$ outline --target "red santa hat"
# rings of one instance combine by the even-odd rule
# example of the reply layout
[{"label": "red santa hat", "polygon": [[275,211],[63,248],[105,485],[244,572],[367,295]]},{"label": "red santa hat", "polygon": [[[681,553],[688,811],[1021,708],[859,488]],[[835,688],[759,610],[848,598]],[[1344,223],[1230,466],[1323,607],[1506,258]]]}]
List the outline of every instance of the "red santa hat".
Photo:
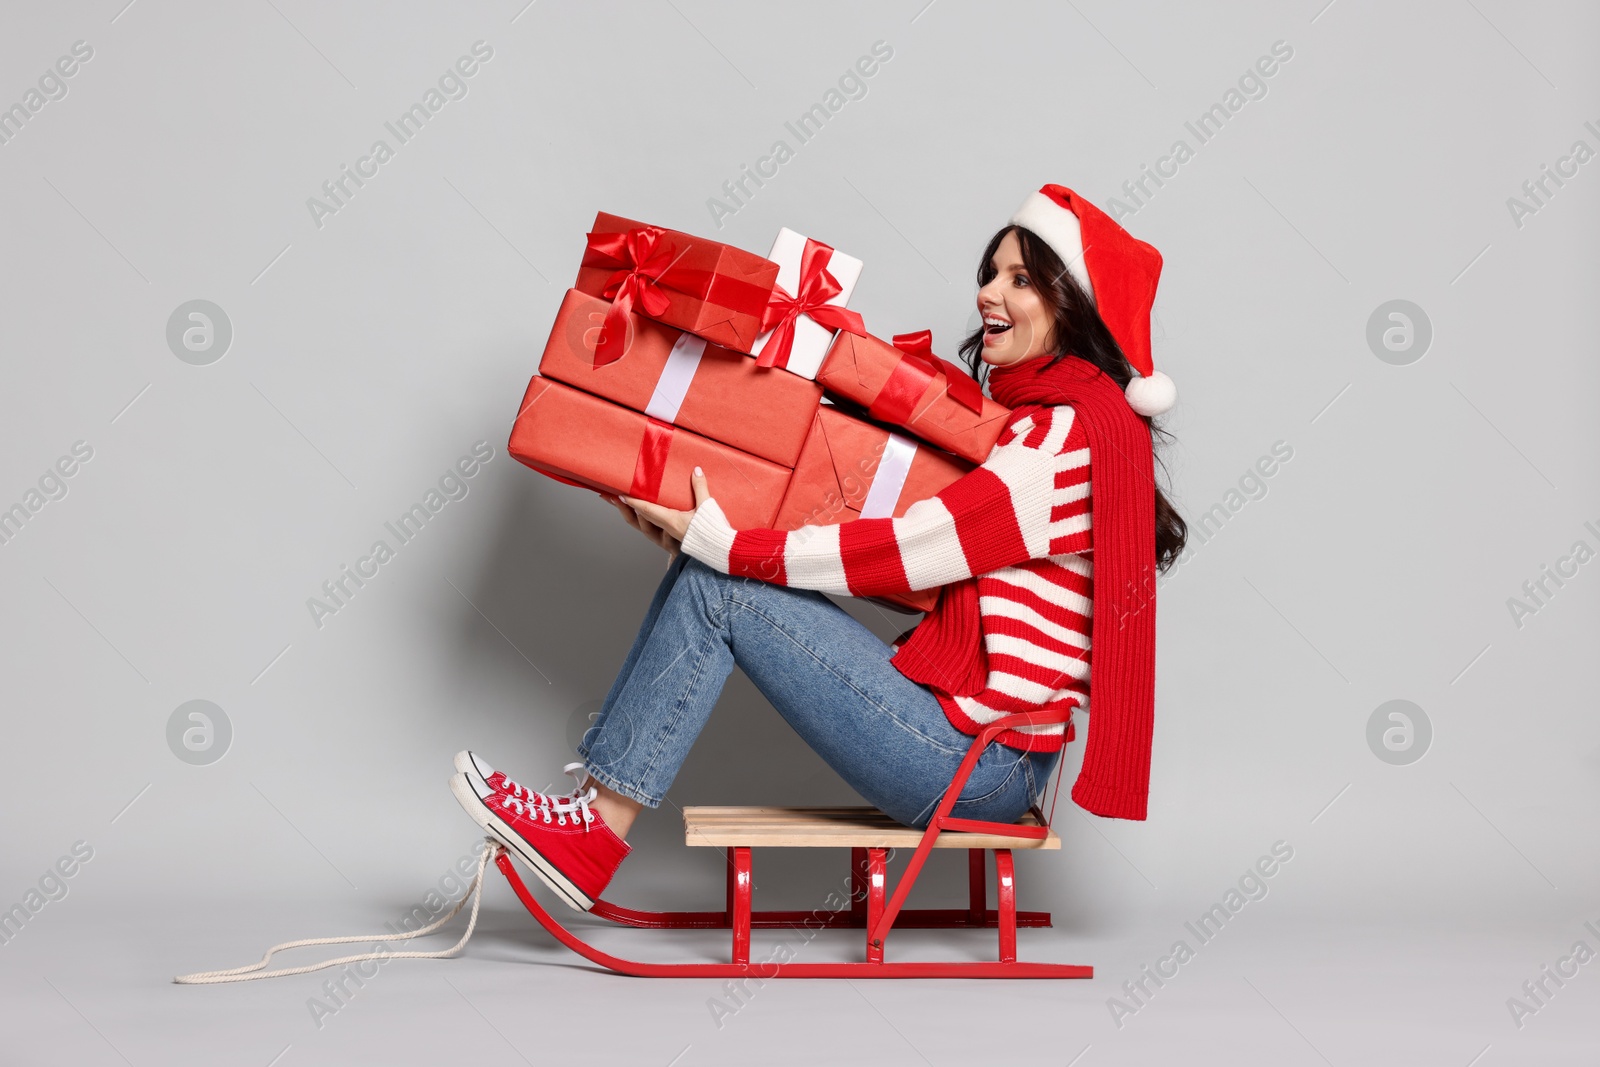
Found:
[{"label": "red santa hat", "polygon": [[1170,410],[1177,398],[1173,379],[1153,367],[1150,340],[1150,316],[1163,258],[1153,246],[1134,238],[1100,209],[1062,185],[1048,184],[1028,197],[1009,221],[1036,234],[1061,258],[1070,273],[1088,295],[1137,374],[1126,386],[1125,394],[1131,407],[1142,416],[1155,416]]}]

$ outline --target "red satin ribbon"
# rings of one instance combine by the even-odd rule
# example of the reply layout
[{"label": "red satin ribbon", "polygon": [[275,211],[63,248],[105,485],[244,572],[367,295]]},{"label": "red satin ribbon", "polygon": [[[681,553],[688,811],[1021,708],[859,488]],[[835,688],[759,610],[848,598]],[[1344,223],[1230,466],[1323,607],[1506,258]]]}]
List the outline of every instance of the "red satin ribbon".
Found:
[{"label": "red satin ribbon", "polygon": [[930,382],[942,374],[949,394],[960,404],[975,413],[981,413],[984,399],[981,386],[958,366],[934,354],[931,347],[931,333],[928,329],[894,336],[891,344],[904,355],[877,396],[868,407],[868,413],[879,419],[904,425],[911,417],[916,403],[924,394]]},{"label": "red satin ribbon", "polygon": [[666,231],[659,227],[648,226],[619,233],[588,233],[585,263],[618,268],[606,282],[602,295],[613,302],[607,312],[595,353],[594,366],[604,366],[620,358],[626,351],[629,314],[636,301],[646,315],[655,317],[665,313],[670,304],[668,296],[659,288],[662,276],[674,259],[674,248],[665,238]]},{"label": "red satin ribbon", "polygon": [[655,503],[659,495],[674,430],[673,425],[648,416],[647,426],[627,495]]},{"label": "red satin ribbon", "polygon": [[772,330],[772,335],[757,358],[757,365],[787,367],[792,349],[796,320],[803,314],[831,330],[843,330],[860,335],[867,333],[860,313],[826,302],[843,291],[843,287],[827,269],[834,250],[831,246],[807,238],[802,256],[798,293],[792,296],[780,286],[775,286],[762,321],[762,331]]}]

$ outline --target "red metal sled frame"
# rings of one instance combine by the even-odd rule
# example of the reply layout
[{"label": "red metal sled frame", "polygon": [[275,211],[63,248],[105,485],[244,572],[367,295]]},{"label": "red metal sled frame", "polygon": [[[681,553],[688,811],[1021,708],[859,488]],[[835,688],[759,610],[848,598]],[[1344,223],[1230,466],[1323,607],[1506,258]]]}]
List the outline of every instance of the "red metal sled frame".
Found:
[{"label": "red metal sled frame", "polygon": [[[591,913],[621,925],[661,929],[730,929],[733,937],[730,962],[648,963],[620,958],[596,949],[558,923],[535,899],[503,849],[494,862],[533,917],[563,945],[599,966],[635,977],[778,978],[1093,978],[1093,966],[1018,961],[1016,928],[1051,926],[1049,912],[1017,912],[1012,854],[1009,848],[969,850],[969,906],[965,909],[904,908],[904,903],[941,831],[976,832],[1026,839],[1043,839],[1049,832],[1047,817],[1035,806],[1039,826],[956,819],[950,813],[983,750],[997,734],[1016,727],[1065,722],[1069,712],[1012,714],[985,726],[974,739],[891,896],[886,900],[886,848],[852,847],[852,907],[837,911],[751,911],[751,849],[747,846],[729,846],[726,904],[721,911],[643,911],[597,901]],[[751,962],[750,930],[766,928],[853,928],[866,930],[865,960],[845,962]],[[884,960],[886,937],[897,922],[903,928],[997,928],[999,957],[995,961],[899,962]],[[993,851],[997,878],[997,908],[987,907],[985,853]]]}]

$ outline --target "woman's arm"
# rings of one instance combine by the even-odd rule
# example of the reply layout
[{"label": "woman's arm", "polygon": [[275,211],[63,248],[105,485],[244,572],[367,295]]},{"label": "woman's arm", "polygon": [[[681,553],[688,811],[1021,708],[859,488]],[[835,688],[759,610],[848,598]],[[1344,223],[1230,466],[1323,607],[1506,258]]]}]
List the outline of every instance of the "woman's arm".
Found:
[{"label": "woman's arm", "polygon": [[1042,556],[1091,550],[1087,437],[1068,406],[1039,408],[1007,427],[986,462],[932,497],[915,503],[899,518],[857,519],[833,525],[807,525],[788,531],[761,529],[734,531],[713,498],[699,503],[682,538],[682,551],[727,574],[844,595],[873,596],[933,588]]}]

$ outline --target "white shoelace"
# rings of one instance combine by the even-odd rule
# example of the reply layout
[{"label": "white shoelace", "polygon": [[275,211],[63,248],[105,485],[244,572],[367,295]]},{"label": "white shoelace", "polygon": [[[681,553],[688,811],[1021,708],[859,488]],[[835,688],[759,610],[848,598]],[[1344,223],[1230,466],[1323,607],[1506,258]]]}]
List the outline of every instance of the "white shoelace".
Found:
[{"label": "white shoelace", "polygon": [[581,792],[586,769],[582,762],[572,762],[564,766],[563,773],[573,777],[576,783],[572,790],[565,794],[554,794],[549,785],[542,791],[532,790],[515,782],[508,777],[503,777],[503,792],[520,800],[530,802],[537,797],[545,797],[558,800],[575,799]]},{"label": "white shoelace", "polygon": [[[175,977],[173,981],[179,984],[218,984],[301,974],[336,966],[366,961],[407,958],[430,959],[454,957],[459,954],[473,934],[478,916],[485,871],[488,862],[505,851],[504,846],[492,837],[487,838],[478,862],[477,871],[468,890],[449,912],[434,922],[417,930],[397,933],[304,939],[282,943],[269,949],[258,963],[233,969],[194,973]],[[460,940],[449,948],[432,952],[416,951],[391,952],[379,951],[341,957],[305,966],[267,971],[263,970],[276,953],[296,948],[320,945],[401,941],[428,935],[453,919],[470,901],[471,909],[468,925]]]},{"label": "white shoelace", "polygon": [[586,830],[595,817],[589,806],[597,796],[597,790],[593,787],[582,793],[575,792],[565,797],[556,797],[537,792],[527,799],[507,794],[500,794],[499,804],[532,820],[566,826],[569,815],[574,825],[583,825]]}]

